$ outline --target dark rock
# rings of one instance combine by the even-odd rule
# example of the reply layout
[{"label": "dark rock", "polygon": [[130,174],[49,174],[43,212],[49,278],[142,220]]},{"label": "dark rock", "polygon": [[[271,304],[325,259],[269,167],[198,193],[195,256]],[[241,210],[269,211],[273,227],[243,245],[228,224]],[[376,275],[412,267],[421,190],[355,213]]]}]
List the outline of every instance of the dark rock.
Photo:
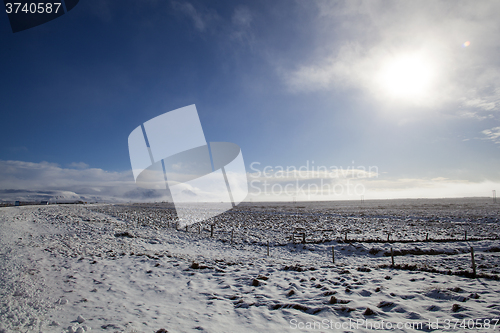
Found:
[{"label": "dark rock", "polygon": [[114,237],[122,237],[132,238],[136,237],[127,231],[124,232],[121,232],[115,233]]},{"label": "dark rock", "polygon": [[374,314],[374,311],[367,307],[363,314],[366,316],[370,316]]}]

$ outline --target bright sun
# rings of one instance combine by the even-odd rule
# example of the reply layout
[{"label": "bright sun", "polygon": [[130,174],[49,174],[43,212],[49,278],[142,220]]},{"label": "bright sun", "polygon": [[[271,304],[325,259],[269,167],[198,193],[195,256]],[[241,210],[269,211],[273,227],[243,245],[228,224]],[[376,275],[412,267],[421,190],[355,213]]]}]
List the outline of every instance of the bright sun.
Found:
[{"label": "bright sun", "polygon": [[424,98],[426,94],[429,90],[432,77],[432,70],[426,61],[420,57],[416,56],[404,56],[394,59],[383,66],[378,78],[379,83],[387,94],[393,98],[404,99],[411,99]]}]

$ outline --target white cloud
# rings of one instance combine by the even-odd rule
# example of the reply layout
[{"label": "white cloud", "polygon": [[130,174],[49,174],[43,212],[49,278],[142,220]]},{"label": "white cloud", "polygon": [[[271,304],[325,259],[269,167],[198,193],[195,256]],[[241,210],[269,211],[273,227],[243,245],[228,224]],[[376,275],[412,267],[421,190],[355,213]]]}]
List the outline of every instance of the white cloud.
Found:
[{"label": "white cloud", "polygon": [[296,70],[285,74],[287,83],[292,90],[297,91],[305,90],[303,91],[325,90],[333,87],[336,88],[356,86],[360,86],[365,87],[374,71],[375,53],[368,56],[363,56],[364,51],[362,46],[359,43],[354,42],[348,43],[341,46],[336,55],[317,60],[314,64],[302,65]]},{"label": "white cloud", "polygon": [[494,119],[494,116],[491,114],[486,114],[486,115],[480,112],[476,111],[459,111],[458,114],[460,117],[465,118],[470,118],[478,120],[493,119]]},{"label": "white cloud", "polygon": [[231,18],[231,24],[229,28],[229,36],[230,40],[239,42],[243,44],[248,45],[252,48],[255,41],[255,38],[252,32],[251,28],[253,20],[253,14],[247,7],[243,6],[238,6],[234,11]]},{"label": "white cloud", "polygon": [[374,180],[366,184],[366,198],[375,199],[408,198],[442,198],[475,197],[490,197],[493,189],[500,188],[500,183],[486,180],[479,182],[470,182],[466,180],[455,180],[444,178],[427,179],[423,178],[417,179],[383,179]]},{"label": "white cloud", "polygon": [[96,168],[75,169],[71,168],[63,168],[54,163],[44,162],[37,163],[20,161],[0,161],[0,184],[1,198],[5,200],[9,198],[9,192],[12,196],[21,195],[27,196],[30,192],[36,192],[38,196],[42,195],[51,196],[46,191],[57,193],[53,196],[61,195],[61,191],[65,193],[72,193],[71,197],[76,195],[97,200],[109,200],[113,201],[154,199],[159,200],[166,194],[159,191],[141,189],[136,186],[131,171],[119,172],[111,172]]},{"label": "white cloud", "polygon": [[253,19],[252,15],[250,11],[247,7],[243,6],[238,6],[235,10],[232,16],[232,23],[237,26],[244,27],[248,27],[250,26]]},{"label": "white cloud", "polygon": [[266,201],[295,200],[358,200],[363,196],[367,199],[422,198],[431,198],[489,196],[492,189],[500,188],[500,183],[484,179],[475,182],[446,176],[427,178],[402,178],[390,177],[385,172],[380,172],[376,166],[368,167],[353,166],[343,167],[320,167],[309,162],[305,165],[297,168],[293,167],[263,166],[255,162],[250,165],[248,176],[250,198],[255,201],[262,200]]},{"label": "white cloud", "polygon": [[[303,59],[294,67],[280,70],[286,85],[292,92],[355,88],[370,94],[376,99],[383,102],[388,99],[376,78],[384,64],[403,56],[416,54],[422,57],[433,73],[432,81],[427,88],[427,95],[408,102],[422,106],[435,106],[451,104],[482,112],[498,112],[500,108],[500,72],[497,51],[500,46],[500,41],[497,37],[500,33],[500,22],[496,14],[500,11],[500,2],[467,2],[427,1],[423,2],[379,1],[348,1],[344,2],[318,1],[317,23],[311,33],[317,40],[316,47],[310,52],[309,59]],[[469,40],[471,44],[465,48],[461,45]]]},{"label": "white cloud", "polygon": [[[30,198],[38,198],[38,200],[46,200],[52,197],[65,198],[73,200],[79,198],[83,201],[172,201],[172,197],[166,189],[163,172],[159,177],[152,175],[152,183],[150,187],[139,187],[145,185],[144,180],[135,182],[132,171],[114,172],[96,168],[64,168],[55,163],[43,162],[38,163],[18,161],[0,161],[0,200],[9,201]],[[177,185],[196,192],[199,197],[212,195],[216,192],[212,185],[215,175],[211,174],[206,177],[201,178],[196,182],[203,190],[193,188],[188,184],[179,184],[175,182],[169,182],[169,186]],[[246,174],[242,175],[227,173],[231,175],[234,195],[242,196]],[[81,163],[73,163],[72,166],[87,166]],[[223,188],[227,192],[225,182]]]},{"label": "white cloud", "polygon": [[61,168],[58,164],[46,162],[35,163],[31,162],[15,161],[0,161],[0,186],[4,189],[42,189],[48,187],[63,187],[79,185],[84,185],[89,186],[96,185],[107,186],[119,182],[132,181],[131,172],[125,172],[121,173],[113,172],[108,172],[101,169],[93,168],[80,170],[69,168]]},{"label": "white cloud", "polygon": [[83,162],[72,162],[69,166],[70,168],[81,169],[85,169],[89,168],[89,165]]},{"label": "white cloud", "polygon": [[[489,196],[492,189],[500,189],[500,183],[486,180],[479,182],[438,177],[432,179],[422,178],[407,178],[395,179],[380,175],[377,171],[357,168],[341,170],[339,167],[338,172],[303,170],[301,174],[297,172],[280,173],[278,169],[257,176],[255,172],[240,176],[240,183],[248,179],[249,193],[247,200],[292,200],[293,196],[297,200],[358,200],[362,194],[367,199],[418,198],[466,197],[479,196]],[[80,169],[62,168],[56,164],[45,162],[36,163],[19,161],[0,161],[0,200],[19,200],[16,198],[37,198],[41,200],[52,198],[65,198],[73,200],[97,201],[171,201],[171,197],[164,191],[140,188],[134,183],[132,171],[118,172],[111,172],[96,168]],[[500,126],[486,131],[498,140],[500,136]]]},{"label": "white cloud", "polygon": [[500,144],[500,127],[494,127],[494,128],[483,130],[482,133],[483,134],[488,138],[485,139],[490,140],[497,144]]},{"label": "white cloud", "polygon": [[[483,89],[483,91],[478,91],[478,89],[470,89],[467,95],[470,97],[464,97],[463,100],[464,105],[473,109],[477,109],[483,111],[500,111],[500,86],[495,88],[491,91],[487,91],[490,89]],[[481,83],[487,87],[495,86],[500,78],[500,73],[497,73],[489,78],[485,80]]]},{"label": "white cloud", "polygon": [[311,201],[338,200],[359,200],[362,196],[366,199],[428,198],[478,197],[486,197],[491,195],[491,189],[500,188],[500,183],[486,180],[479,182],[471,182],[466,180],[438,177],[430,179],[426,178],[399,178],[377,177],[355,178],[332,178],[327,175],[322,178],[300,178],[260,177],[250,174],[248,178],[250,194],[247,198],[256,201],[290,201],[294,199],[299,200]]},{"label": "white cloud", "polygon": [[226,55],[229,50],[237,54],[241,51],[240,47],[248,48],[252,51],[255,51],[256,46],[256,38],[253,31],[253,25],[256,14],[245,5],[236,5],[234,9],[229,17],[220,14],[214,9],[192,4],[186,1],[171,1],[172,7],[183,16],[188,17],[193,23],[195,28],[201,33],[205,33],[209,32],[211,36],[216,38],[215,43]]},{"label": "white cloud", "polygon": [[201,8],[195,8],[191,3],[187,2],[183,2],[171,1],[173,8],[177,10],[191,19],[196,29],[202,32],[206,31],[212,23],[218,20],[218,16],[216,12],[208,10]]}]

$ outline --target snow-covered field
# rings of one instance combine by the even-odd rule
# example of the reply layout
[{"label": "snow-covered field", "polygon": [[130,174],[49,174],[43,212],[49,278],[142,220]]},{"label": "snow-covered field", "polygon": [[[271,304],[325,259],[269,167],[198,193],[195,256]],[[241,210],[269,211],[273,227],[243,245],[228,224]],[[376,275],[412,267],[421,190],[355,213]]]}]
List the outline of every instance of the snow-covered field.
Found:
[{"label": "snow-covered field", "polygon": [[[246,203],[212,220],[177,230],[175,226],[175,211],[167,204],[27,206],[0,208],[0,332],[156,332],[162,329],[172,332],[243,332],[352,331],[369,332],[382,329],[397,332],[420,331],[475,331],[481,326],[483,331],[498,331],[500,327],[500,267],[500,205],[485,199],[452,199],[446,200],[403,200],[389,201],[298,203]],[[474,248],[478,279],[457,275],[472,272],[470,246]],[[305,245],[301,234],[292,242],[293,231],[305,232]],[[391,268],[391,247],[395,255],[395,268]],[[331,261],[334,247],[335,263]]]}]

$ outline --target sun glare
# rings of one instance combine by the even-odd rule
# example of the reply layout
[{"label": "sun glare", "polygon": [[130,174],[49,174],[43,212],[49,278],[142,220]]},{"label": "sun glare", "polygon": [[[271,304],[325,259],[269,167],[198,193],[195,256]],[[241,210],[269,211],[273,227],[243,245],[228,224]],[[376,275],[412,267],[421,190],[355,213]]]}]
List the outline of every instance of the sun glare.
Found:
[{"label": "sun glare", "polygon": [[415,56],[406,56],[404,57],[396,58],[385,65],[382,69],[379,76],[379,82],[386,93],[393,98],[406,99],[423,98],[429,90],[432,76],[432,72],[430,66],[422,58]]}]

